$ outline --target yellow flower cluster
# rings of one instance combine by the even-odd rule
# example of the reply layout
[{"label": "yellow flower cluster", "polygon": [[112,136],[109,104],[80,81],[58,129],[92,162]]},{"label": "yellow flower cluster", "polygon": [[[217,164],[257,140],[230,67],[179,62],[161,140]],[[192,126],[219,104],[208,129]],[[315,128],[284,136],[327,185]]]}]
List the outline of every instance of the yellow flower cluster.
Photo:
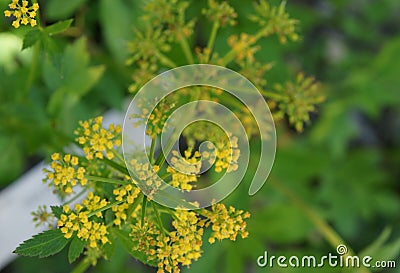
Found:
[{"label": "yellow flower cluster", "polygon": [[29,24],[33,27],[37,25],[37,21],[34,18],[36,17],[39,7],[38,3],[34,3],[33,5],[29,7],[28,5],[28,1],[22,1],[22,6],[19,2],[19,0],[12,0],[12,3],[9,4],[9,8],[13,10],[8,10],[4,11],[4,15],[7,17],[15,16],[15,19],[12,24],[13,27],[18,28],[20,27],[20,24],[26,25]]},{"label": "yellow flower cluster", "polygon": [[131,226],[130,238],[137,243],[134,250],[145,252],[149,261],[153,260],[157,261],[158,273],[171,272],[180,272],[180,266],[187,266],[201,257],[202,252],[201,248],[202,244],[202,238],[204,234],[204,228],[211,227],[213,231],[209,239],[209,243],[214,243],[216,239],[221,240],[226,239],[235,240],[239,234],[243,239],[248,236],[244,219],[249,218],[250,214],[241,210],[237,210],[232,207],[227,208],[222,204],[212,205],[211,211],[204,209],[198,212],[177,209],[173,212],[172,231],[161,231],[162,227],[155,225],[152,218],[145,217],[143,223],[139,222]]},{"label": "yellow flower cluster", "polygon": [[[137,107],[141,109],[142,113],[134,115],[133,118],[137,118],[139,120],[133,125],[138,126],[144,124],[146,125],[146,134],[153,138],[160,134],[165,127],[164,126],[166,121],[169,117],[171,112],[175,106],[175,104],[168,101],[168,99],[163,99],[157,106],[150,115],[149,114],[152,104],[147,101],[143,100],[139,100]],[[149,115],[148,120],[145,118]]]},{"label": "yellow flower cluster", "polygon": [[46,177],[43,181],[45,182],[50,181],[56,188],[60,193],[71,194],[74,186],[79,182],[82,186],[86,185],[87,181],[88,181],[85,177],[85,169],[82,167],[78,167],[79,160],[78,157],[67,154],[63,157],[58,153],[54,153],[51,157],[53,161],[50,165],[51,169],[44,169],[44,171],[48,173]]},{"label": "yellow flower cluster", "polygon": [[316,111],[316,106],[325,100],[325,96],[320,91],[321,85],[317,82],[316,82],[314,77],[306,77],[303,72],[299,72],[294,82],[287,82],[285,85],[277,84],[273,87],[281,97],[277,100],[279,109],[288,116],[290,124],[294,125],[297,131],[302,132],[304,125],[310,122],[310,114]]},{"label": "yellow flower cluster", "polygon": [[160,187],[162,183],[162,181],[158,175],[156,174],[159,170],[159,166],[156,165],[152,166],[148,163],[143,164],[138,162],[136,159],[132,159],[130,163],[135,169],[136,173],[138,176],[137,178],[143,183],[141,189],[148,197],[152,195],[152,193]]},{"label": "yellow flower cluster", "polygon": [[206,216],[209,220],[203,220],[201,224],[207,227],[211,225],[212,231],[213,231],[209,239],[209,243],[214,243],[216,239],[220,240],[229,238],[231,240],[236,240],[237,235],[241,235],[242,238],[246,238],[248,236],[248,232],[246,229],[246,222],[243,220],[250,217],[250,213],[241,210],[237,210],[231,206],[227,209],[224,204],[220,203],[215,204],[211,207],[211,211],[204,209],[202,210],[202,214]]},{"label": "yellow flower cluster", "polygon": [[[160,232],[153,222],[149,221],[145,216],[143,224],[139,222],[131,226],[131,231],[129,235],[136,244],[133,250],[137,251],[141,251],[145,253],[149,258],[147,259],[152,260],[156,259],[156,252],[155,248],[157,244],[156,236],[160,234]],[[140,207],[142,206],[137,206]]]},{"label": "yellow flower cluster", "polygon": [[[214,143],[216,148],[213,152],[203,151],[202,156],[203,160],[208,159],[212,165],[214,163],[215,170],[218,174],[224,170],[229,173],[238,169],[238,161],[240,154],[240,150],[238,146],[238,139],[234,136],[230,136],[231,140],[229,142],[228,138],[224,137]],[[206,147],[211,150],[213,146],[210,142]]]},{"label": "yellow flower cluster", "polygon": [[191,153],[188,149],[185,153],[185,159],[181,158],[176,150],[171,152],[173,156],[170,161],[172,165],[167,167],[167,173],[172,174],[171,185],[174,187],[180,188],[180,189],[188,191],[192,190],[193,186],[189,183],[193,183],[197,181],[197,176],[200,172],[201,166],[201,161],[197,160],[200,156],[200,154],[197,150],[191,157]]},{"label": "yellow flower cluster", "polygon": [[257,40],[255,36],[250,35],[246,33],[241,33],[239,37],[237,35],[233,35],[229,37],[228,42],[229,46],[231,46],[233,51],[236,53],[236,61],[240,61],[246,58],[249,62],[253,62],[254,60],[254,54],[261,48],[258,46],[253,46],[256,42]]},{"label": "yellow flower cluster", "polygon": [[236,20],[237,14],[234,9],[230,6],[229,7],[228,1],[221,1],[223,2],[213,0],[209,0],[208,3],[208,8],[203,10],[202,13],[206,16],[212,21],[217,21],[219,24],[223,26],[228,25],[232,26],[236,24]]},{"label": "yellow flower cluster", "polygon": [[[179,266],[189,266],[194,261],[200,258],[202,252],[201,249],[202,244],[203,228],[198,227],[199,219],[196,214],[196,213],[184,210],[177,210],[175,213],[175,220],[171,223],[175,230],[166,235],[162,233],[153,226],[148,224],[144,227],[133,226],[131,237],[139,239],[139,244],[146,253],[150,260],[157,259],[158,273],[171,272],[177,273],[181,271]],[[146,241],[142,240],[146,237]]]},{"label": "yellow flower cluster", "polygon": [[89,241],[89,247],[94,248],[98,247],[99,244],[103,245],[109,242],[107,235],[108,234],[106,226],[104,224],[89,220],[88,215],[90,211],[83,211],[84,207],[78,203],[75,207],[75,212],[71,210],[68,205],[63,206],[63,213],[57,223],[58,228],[59,227],[65,238],[70,239],[75,232],[78,238],[85,241]]},{"label": "yellow flower cluster", "polygon": [[[87,196],[87,199],[83,200],[83,204],[87,209],[89,211],[93,212],[106,206],[108,203],[109,202],[104,199],[101,199],[100,196],[94,195],[93,192],[89,192]],[[98,217],[102,217],[102,213],[101,212],[97,212],[96,215]]]},{"label": "yellow flower cluster", "polygon": [[120,226],[127,218],[126,210],[128,209],[130,204],[133,204],[134,200],[136,199],[140,192],[139,188],[134,188],[129,184],[120,189],[114,189],[113,193],[116,197],[117,202],[118,201],[123,201],[123,199],[126,195],[126,202],[123,203],[119,205],[115,205],[111,208],[114,213],[115,217],[114,221],[113,221],[115,225]]},{"label": "yellow flower cluster", "polygon": [[297,41],[299,37],[296,32],[296,28],[298,21],[290,17],[285,8],[287,2],[283,0],[279,6],[274,6],[269,3],[271,1],[261,0],[256,4],[254,5],[255,9],[255,14],[250,15],[250,20],[259,24],[262,29],[262,33],[265,37],[273,34],[277,34],[281,43],[286,43],[288,38],[293,41]]},{"label": "yellow flower cluster", "polygon": [[238,138],[230,133],[226,134],[227,133],[219,128],[220,127],[210,126],[210,122],[197,122],[187,126],[183,132],[183,134],[188,140],[189,150],[194,148],[196,141],[201,142],[206,141],[210,142],[204,147],[207,148],[201,152],[201,162],[204,166],[199,166],[207,168],[207,164],[211,164],[215,167],[215,171],[219,173],[225,170],[228,172],[232,172],[238,170],[238,160],[240,156],[240,150],[238,144]]},{"label": "yellow flower cluster", "polygon": [[120,125],[116,126],[112,123],[107,130],[102,127],[103,119],[104,117],[100,116],[95,118],[80,122],[80,127],[74,133],[80,137],[76,139],[80,145],[83,145],[83,150],[88,160],[93,160],[94,158],[103,159],[104,157],[103,153],[106,153],[106,157],[110,160],[114,158],[113,150],[115,146],[117,147],[121,146],[121,135],[122,129]]}]

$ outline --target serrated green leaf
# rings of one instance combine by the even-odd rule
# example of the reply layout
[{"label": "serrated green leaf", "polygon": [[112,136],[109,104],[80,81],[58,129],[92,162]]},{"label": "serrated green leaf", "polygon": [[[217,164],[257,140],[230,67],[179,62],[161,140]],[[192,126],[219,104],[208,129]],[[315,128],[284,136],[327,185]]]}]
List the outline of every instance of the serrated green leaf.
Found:
[{"label": "serrated green leaf", "polygon": [[146,254],[140,251],[138,251],[132,250],[137,246],[137,242],[136,242],[132,240],[127,232],[114,228],[115,229],[111,229],[111,233],[120,241],[122,245],[128,253],[136,259],[140,261],[145,264],[151,265],[152,266],[156,266],[158,261],[154,260],[148,260],[148,258]]},{"label": "serrated green leaf", "polygon": [[86,244],[86,242],[81,240],[77,237],[75,236],[72,240],[72,241],[69,248],[68,255],[68,259],[69,263],[73,263],[81,254],[83,251]]},{"label": "serrated green leaf", "polygon": [[31,239],[25,241],[17,247],[14,253],[23,256],[33,257],[37,256],[40,258],[47,257],[55,254],[61,251],[67,244],[69,240],[65,238],[63,233],[58,228],[53,230],[48,230],[32,237]]},{"label": "serrated green leaf", "polygon": [[32,46],[36,44],[39,40],[41,36],[41,32],[39,30],[35,29],[30,31],[24,36],[23,42],[22,49],[23,50]]},{"label": "serrated green leaf", "polygon": [[60,218],[61,216],[62,213],[63,215],[63,210],[62,206],[50,206],[52,212],[55,216],[56,218]]},{"label": "serrated green leaf", "polygon": [[69,19],[69,20],[60,21],[47,27],[44,29],[44,33],[50,35],[50,36],[63,32],[69,28],[73,21],[73,19]]}]

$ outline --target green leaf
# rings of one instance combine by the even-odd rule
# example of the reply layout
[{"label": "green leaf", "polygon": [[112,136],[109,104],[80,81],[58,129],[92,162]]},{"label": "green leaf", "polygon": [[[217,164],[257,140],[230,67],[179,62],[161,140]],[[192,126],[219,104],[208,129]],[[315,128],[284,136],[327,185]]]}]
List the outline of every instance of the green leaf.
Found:
[{"label": "green leaf", "polygon": [[111,229],[111,233],[120,241],[122,245],[128,253],[136,259],[140,261],[145,264],[147,264],[151,266],[156,266],[158,261],[154,260],[148,260],[148,258],[146,254],[140,251],[138,251],[132,250],[137,246],[137,242],[133,241],[130,237],[128,233],[128,232],[114,228],[115,229]]},{"label": "green leaf", "polygon": [[373,242],[360,253],[358,254],[361,256],[373,255],[378,252],[379,252],[379,250],[389,238],[391,233],[391,229],[387,227],[387,228],[384,229],[377,239]]},{"label": "green leaf", "polygon": [[56,67],[49,62],[45,62],[43,74],[45,82],[48,88],[55,91],[49,101],[47,108],[48,113],[55,116],[70,113],[80,99],[97,83],[104,71],[104,66],[89,66],[89,54],[86,47],[86,39],[80,39],[73,44],[66,47],[65,51],[60,60],[60,66]]},{"label": "green leaf", "polygon": [[19,255],[25,256],[32,257],[38,256],[40,258],[47,257],[55,254],[61,251],[67,244],[69,240],[65,238],[63,233],[58,228],[53,230],[48,230],[39,234],[28,240],[19,245],[14,252]]},{"label": "green leaf", "polygon": [[35,29],[30,31],[24,36],[23,42],[22,49],[23,50],[32,46],[35,45],[40,38],[41,37],[41,33],[39,30]]},{"label": "green leaf", "polygon": [[55,215],[55,217],[59,219],[61,216],[62,213],[63,215],[63,210],[62,206],[50,206],[51,209],[53,214]]},{"label": "green leaf", "polygon": [[48,35],[42,35],[42,37],[41,41],[43,45],[45,51],[51,63],[57,70],[61,70],[61,65],[63,53],[61,46],[57,43],[57,41]]},{"label": "green leaf", "polygon": [[108,48],[119,63],[124,63],[128,53],[127,48],[127,42],[133,38],[133,33],[132,29],[134,14],[135,10],[141,10],[139,9],[135,9],[128,5],[126,1],[120,0],[100,0],[100,13],[99,15],[102,20],[100,20],[100,24],[101,22],[105,41]]},{"label": "green leaf", "polygon": [[86,244],[86,242],[81,240],[77,237],[75,236],[72,240],[71,244],[69,248],[68,255],[68,259],[69,263],[73,263],[80,255],[83,251]]},{"label": "green leaf", "polygon": [[87,1],[88,0],[71,0],[67,1],[57,0],[51,0],[53,1],[48,1],[47,11],[46,15],[51,19],[54,20],[65,19],[69,17],[74,14],[75,10],[77,9]]},{"label": "green leaf", "polygon": [[[385,228],[379,237],[362,251],[359,254],[360,257],[370,256],[376,261],[386,261],[394,259],[399,255],[400,251],[400,238],[399,238],[388,243],[386,243],[389,239],[391,232],[391,228]],[[378,270],[377,268],[372,270],[373,272]]]},{"label": "green leaf", "polygon": [[69,20],[60,21],[47,27],[44,29],[44,33],[50,35],[50,36],[63,32],[69,28],[73,21],[73,19],[69,19]]}]

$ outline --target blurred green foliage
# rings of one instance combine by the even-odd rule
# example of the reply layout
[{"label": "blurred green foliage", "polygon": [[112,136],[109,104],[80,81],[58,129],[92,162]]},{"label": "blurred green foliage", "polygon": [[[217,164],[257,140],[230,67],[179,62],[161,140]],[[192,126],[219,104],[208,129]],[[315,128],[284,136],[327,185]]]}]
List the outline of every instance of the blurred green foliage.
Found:
[{"label": "blurred green foliage", "polygon": [[[274,59],[276,63],[267,76],[268,85],[285,81],[302,67],[324,84],[328,100],[313,118],[313,125],[297,136],[284,121],[278,124],[278,146],[276,160],[269,180],[280,181],[334,228],[356,253],[370,253],[377,259],[398,260],[400,249],[400,195],[400,76],[400,2],[396,0],[325,1],[321,0],[298,1],[292,0],[287,5],[290,14],[300,22],[303,43],[282,46],[275,42],[262,41],[263,51],[257,53],[258,61],[269,62]],[[50,0],[43,4],[47,22],[74,18],[76,27],[54,38],[56,48],[55,55],[62,65],[63,74],[51,67],[52,56],[37,65],[32,86],[27,90],[26,84],[33,52],[30,48],[19,54],[15,48],[22,46],[23,30],[0,33],[0,44],[14,43],[7,56],[0,55],[0,150],[0,183],[6,183],[19,176],[31,161],[67,144],[77,120],[91,116],[111,107],[120,107],[129,81],[130,70],[122,64],[127,55],[123,45],[132,37],[140,2],[132,0],[70,1]],[[249,224],[249,239],[212,245],[205,244],[203,257],[185,272],[266,272],[270,269],[257,267],[256,260],[266,249],[276,255],[323,255],[334,252],[301,208],[272,184],[267,182],[262,191],[253,197],[247,197],[248,185],[243,184],[226,200],[253,213]],[[63,254],[42,261],[20,257],[3,272],[26,272],[35,268],[42,272],[68,272],[70,268]],[[111,262],[103,262],[92,272],[147,272],[147,268],[129,259],[126,253],[118,250]],[[253,24],[239,21],[237,26],[222,31],[216,44],[217,49],[227,48],[226,40],[231,34],[252,30]],[[240,17],[247,16],[251,8],[250,1],[230,1]],[[198,22],[195,43],[204,44],[205,31],[209,29],[208,22]],[[335,268],[319,268],[308,272],[343,272]],[[304,269],[275,269],[270,272],[304,272]],[[193,1],[188,13],[196,14],[198,2]],[[0,26],[1,31],[9,31],[3,21]],[[398,268],[375,272],[400,272]],[[7,1],[1,0],[0,7],[5,7]]]}]

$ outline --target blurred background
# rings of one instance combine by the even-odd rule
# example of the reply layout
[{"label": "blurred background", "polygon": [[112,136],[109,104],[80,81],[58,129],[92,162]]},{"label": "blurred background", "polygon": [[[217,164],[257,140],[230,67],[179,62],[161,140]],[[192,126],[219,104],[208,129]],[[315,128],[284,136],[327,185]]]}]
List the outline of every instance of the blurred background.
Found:
[{"label": "blurred background", "polygon": [[[322,83],[327,100],[312,117],[312,122],[300,135],[284,120],[277,123],[278,145],[276,158],[270,179],[284,185],[283,189],[268,183],[253,198],[247,195],[248,186],[244,183],[225,201],[250,212],[252,216],[248,223],[249,239],[203,245],[204,253],[201,259],[183,272],[304,272],[305,269],[259,268],[255,260],[267,250],[275,255],[324,255],[335,250],[324,238],[303,208],[304,204],[334,229],[356,253],[370,253],[377,259],[397,261],[397,269],[373,270],[377,272],[400,272],[400,44],[400,2],[396,0],[306,0],[288,0],[287,7],[289,14],[300,21],[301,41],[282,45],[273,37],[261,42],[263,50],[255,56],[260,60],[274,63],[273,69],[267,73],[268,84],[283,83],[302,70]],[[40,2],[43,22],[50,24],[59,20],[75,18],[74,26],[57,39],[56,50],[50,52],[69,60],[72,73],[58,86],[52,81],[53,73],[45,56],[41,55],[34,71],[31,65],[34,47],[21,52],[22,40],[27,28],[11,29],[9,18],[0,19],[0,189],[4,189],[25,172],[52,153],[70,143],[78,120],[90,118],[111,109],[124,110],[124,99],[131,97],[127,90],[132,81],[132,68],[125,65],[128,53],[124,46],[133,36],[133,29],[143,3],[139,0],[49,0]],[[44,259],[18,258],[0,272],[68,272],[72,271],[64,251],[56,256]],[[238,14],[238,25],[221,30],[217,38],[216,50],[224,51],[227,47],[226,39],[233,33],[252,32],[252,25],[245,19],[252,10],[252,1],[229,1]],[[117,252],[113,260],[101,262],[89,272],[156,272],[130,258],[123,250]],[[209,28],[206,22],[199,21],[196,26],[195,38],[201,42],[202,36]],[[199,14],[204,1],[191,1],[188,14]],[[343,272],[336,268],[318,268],[309,272]],[[9,1],[0,0],[0,11],[6,10]],[[297,193],[295,197],[285,194],[285,189]]]}]

